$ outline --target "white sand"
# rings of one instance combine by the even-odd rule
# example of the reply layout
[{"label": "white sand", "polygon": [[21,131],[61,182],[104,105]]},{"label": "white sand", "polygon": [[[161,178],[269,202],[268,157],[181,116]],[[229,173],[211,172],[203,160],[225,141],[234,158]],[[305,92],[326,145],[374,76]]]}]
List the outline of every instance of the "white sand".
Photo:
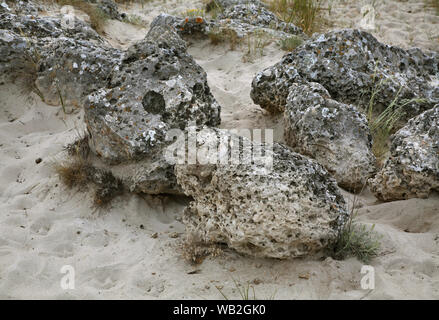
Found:
[{"label": "white sand", "polygon": [[[284,261],[243,257],[227,249],[223,256],[207,259],[199,266],[190,266],[181,256],[181,244],[185,227],[178,221],[186,202],[183,198],[143,196],[128,194],[116,199],[108,210],[95,210],[90,195],[84,190],[68,190],[54,173],[53,164],[61,159],[63,146],[72,141],[83,128],[82,111],[64,116],[60,107],[48,107],[36,97],[23,96],[15,85],[1,85],[0,93],[0,298],[77,298],[204,299],[223,298],[214,286],[222,286],[225,294],[232,298],[240,298],[232,278],[244,283],[256,280],[255,289],[258,298],[269,298],[274,294],[276,299],[367,299],[416,298],[439,299],[439,194],[433,194],[428,200],[416,199],[381,204],[367,191],[360,198],[359,219],[368,224],[376,224],[376,230],[383,236],[381,254],[370,263],[375,267],[375,291],[362,290],[360,286],[362,263],[353,258],[343,261],[335,261],[329,258],[323,261],[313,258]],[[221,46],[213,47],[207,41],[193,42],[188,50],[206,71],[213,94],[222,106],[222,128],[275,128],[275,140],[282,140],[282,129],[279,117],[270,117],[250,100],[249,96],[251,80],[256,72],[278,61],[283,54],[274,43],[264,50],[265,56],[255,58],[254,63],[243,63],[243,51],[230,51]],[[112,21],[106,29],[109,43],[123,49],[142,37],[148,30]],[[198,5],[168,2],[164,5],[156,1],[150,3],[139,13],[140,8],[132,9],[149,21],[163,9],[173,14]],[[60,285],[61,276],[60,270],[63,265],[72,265],[76,272],[75,290],[63,290]],[[406,37],[398,36],[399,25],[387,25],[385,36],[392,31],[391,42],[410,46]],[[408,15],[403,22],[414,28],[420,28],[415,16]],[[397,15],[408,3],[398,3],[392,12]],[[426,26],[435,31],[437,19],[426,22]],[[415,44],[428,49],[430,47],[416,38]],[[44,159],[39,165],[34,162],[37,157]],[[169,237],[174,232],[179,234],[178,238]],[[353,196],[344,191],[347,200]],[[194,274],[187,273],[195,270],[200,270]],[[158,238],[151,237],[157,231]]]}]

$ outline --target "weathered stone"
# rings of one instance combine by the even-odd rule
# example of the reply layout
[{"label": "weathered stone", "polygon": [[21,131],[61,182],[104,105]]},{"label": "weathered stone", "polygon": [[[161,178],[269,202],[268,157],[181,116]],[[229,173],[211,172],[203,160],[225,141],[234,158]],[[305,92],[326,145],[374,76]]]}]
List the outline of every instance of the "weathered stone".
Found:
[{"label": "weathered stone", "polygon": [[84,104],[86,124],[91,137],[90,148],[106,162],[115,165],[122,162],[128,166],[131,161],[136,163],[124,178],[131,190],[149,193],[179,192],[172,170],[174,166],[163,159],[163,150],[171,142],[166,140],[166,133],[173,128],[183,129],[189,124],[215,126],[220,123],[220,107],[210,92],[205,71],[186,52],[185,42],[169,28],[154,27],[149,32],[145,39],[132,46],[125,54],[122,62],[110,73],[109,84],[89,95]]},{"label": "weathered stone", "polygon": [[115,19],[120,20],[121,18],[121,14],[119,13],[117,4],[112,0],[102,0],[98,1],[97,6],[105,15],[112,19]]},{"label": "weathered stone", "polygon": [[[365,110],[369,103],[373,91],[375,91],[374,102],[374,111],[381,112],[396,98],[401,102],[411,100],[404,108],[406,120],[432,107],[439,102],[439,86],[433,81],[439,70],[439,57],[437,53],[424,53],[417,49],[404,50],[400,48],[383,44],[379,42],[369,33],[357,30],[346,29],[317,35],[297,48],[292,52],[284,56],[281,61],[257,74],[252,83],[251,97],[255,103],[272,112],[282,112],[285,108],[290,86],[294,83],[299,83],[304,81],[320,83],[328,90],[333,99],[345,103],[352,103]],[[419,98],[425,99],[420,102]]]},{"label": "weathered stone", "polygon": [[106,85],[108,81],[109,74],[116,69],[122,58],[122,52],[116,49],[109,48],[84,40],[75,40],[67,38],[60,38],[51,40],[47,45],[41,47],[38,75],[36,85],[44,97],[46,103],[53,105],[61,105],[61,98],[63,103],[79,107],[86,96],[92,92]]},{"label": "weathered stone", "polygon": [[307,84],[293,84],[290,88],[290,92],[284,114],[285,124],[285,142],[296,151],[315,159],[331,173],[337,181],[340,187],[356,192],[360,191],[365,187],[367,180],[374,174],[376,160],[371,151],[372,139],[366,117],[357,111],[356,106],[343,104],[331,99],[330,95],[324,87],[316,82]]},{"label": "weathered stone", "polygon": [[431,109],[410,120],[405,126],[392,136],[390,155],[380,172],[374,178],[369,181],[372,191],[377,198],[386,201],[413,198],[413,197],[426,198],[432,190],[439,191],[439,104]]},{"label": "weathered stone", "polygon": [[0,29],[0,81],[4,81],[19,75],[20,74],[24,75],[26,72],[26,63],[25,56],[29,48],[29,44],[25,40],[24,38],[19,36],[13,32],[6,30]]},{"label": "weathered stone", "polygon": [[259,2],[253,2],[255,3],[237,4],[229,5],[218,15],[217,19],[213,20],[206,19],[202,17],[177,17],[166,14],[162,14],[155,18],[150,26],[170,26],[174,28],[176,32],[183,36],[191,35],[192,36],[196,35],[206,37],[211,33],[234,32],[236,37],[240,38],[257,33],[259,34],[264,33],[273,38],[278,39],[283,39],[291,37],[291,34],[305,36],[300,28],[290,23],[286,23],[282,21]]},{"label": "weathered stone", "polygon": [[298,27],[291,23],[286,23],[281,20],[264,6],[257,2],[256,3],[238,4],[233,6],[229,6],[222,12],[218,15],[218,19],[223,21],[228,20],[238,21],[242,24],[245,24],[257,27],[272,29],[285,32],[289,34],[302,34],[302,30]]},{"label": "weathered stone", "polygon": [[104,41],[90,26],[90,25],[72,15],[73,22],[68,26],[63,24],[61,18],[55,17],[42,17],[27,15],[17,15],[9,12],[0,13],[0,29],[4,29],[12,31],[21,36],[28,38],[32,38],[36,40],[46,38],[57,38],[64,36],[72,39],[93,40],[100,42]]},{"label": "weathered stone", "polygon": [[[282,145],[276,144],[272,147],[251,142],[247,138],[241,138],[240,161],[232,163],[228,158],[232,152],[228,146],[222,151],[217,162],[212,164],[176,164],[175,169],[177,180],[186,194],[194,199],[185,211],[183,219],[188,235],[200,241],[210,243],[224,243],[241,253],[259,257],[287,258],[305,256],[316,252],[323,248],[334,238],[347,217],[344,199],[338,190],[336,183],[325,169],[314,161],[291,151]],[[198,147],[213,148],[218,145],[218,141],[225,141],[234,137],[218,129],[211,129],[198,132],[196,139]],[[251,151],[261,147],[265,152],[265,159],[273,159],[271,168],[265,161],[253,162]]]}]

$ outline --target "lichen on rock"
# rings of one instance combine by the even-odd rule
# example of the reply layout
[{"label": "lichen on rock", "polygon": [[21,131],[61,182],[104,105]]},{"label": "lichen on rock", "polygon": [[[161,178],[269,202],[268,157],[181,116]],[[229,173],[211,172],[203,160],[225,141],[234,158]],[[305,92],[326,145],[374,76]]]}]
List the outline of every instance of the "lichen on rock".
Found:
[{"label": "lichen on rock", "polygon": [[321,164],[332,174],[340,186],[350,191],[359,192],[366,186],[367,179],[373,175],[376,170],[375,164],[376,160],[371,150],[372,146],[372,139],[366,117],[357,110],[355,106],[340,103],[332,99],[328,91],[320,84],[311,82],[307,84],[294,84],[290,87],[290,91],[284,113],[285,127],[285,142],[296,151],[317,160]]},{"label": "lichen on rock", "polygon": [[126,51],[122,60],[109,75],[109,81],[107,85],[90,94],[85,101],[84,107],[86,124],[91,137],[90,142],[91,149],[104,161],[114,166],[115,170],[124,171],[116,166],[120,164],[126,169],[123,174],[130,190],[151,193],[177,193],[181,191],[176,183],[172,165],[163,158],[164,148],[171,143],[166,138],[167,131],[174,128],[183,130],[189,124],[216,126],[220,123],[220,108],[210,91],[205,72],[186,51],[185,42],[171,29],[158,26],[151,29],[145,39],[135,44]]},{"label": "lichen on rock", "polygon": [[281,61],[257,74],[252,83],[251,97],[255,103],[271,112],[283,112],[292,83],[311,82],[318,82],[326,88],[334,100],[345,103],[352,103],[364,112],[368,105],[374,91],[374,112],[380,113],[392,103],[394,99],[412,101],[405,106],[405,120],[415,116],[432,107],[439,102],[439,87],[433,84],[432,79],[439,73],[439,57],[437,53],[431,52],[423,52],[416,48],[408,50],[380,43],[370,34],[363,31],[351,29],[346,29],[322,34],[317,34],[290,53],[284,56]]},{"label": "lichen on rock", "polygon": [[439,191],[439,104],[437,106],[427,111],[412,119],[402,128],[392,136],[390,155],[380,172],[369,182],[372,191],[377,198],[386,201],[405,199],[416,197],[425,198],[434,190]]},{"label": "lichen on rock", "polygon": [[[345,202],[330,174],[316,162],[294,152],[279,144],[272,146],[258,144],[241,137],[240,161],[235,163],[223,159],[231,156],[227,150],[220,154],[216,163],[178,164],[174,168],[177,180],[186,194],[194,199],[185,211],[183,219],[188,235],[203,242],[210,243],[225,243],[230,247],[241,253],[258,257],[284,258],[299,257],[318,252],[334,239],[347,217]],[[218,129],[199,132],[196,137],[198,145],[214,145],[219,141],[225,141],[234,137]],[[268,167],[266,162],[252,161],[252,150],[261,146],[266,157],[272,158],[272,167]]]}]

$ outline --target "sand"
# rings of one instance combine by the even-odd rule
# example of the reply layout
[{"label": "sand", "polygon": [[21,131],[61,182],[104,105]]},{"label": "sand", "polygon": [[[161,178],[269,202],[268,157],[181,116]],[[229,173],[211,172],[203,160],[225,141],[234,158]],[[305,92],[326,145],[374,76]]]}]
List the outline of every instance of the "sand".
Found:
[{"label": "sand", "polygon": [[[296,299],[439,299],[439,194],[431,194],[431,198],[379,203],[367,189],[359,197],[358,220],[370,226],[375,223],[375,230],[382,236],[380,254],[370,263],[375,269],[375,290],[363,290],[360,285],[362,263],[355,258],[339,261],[314,257],[284,261],[244,257],[230,250],[225,250],[222,256],[207,258],[201,265],[191,266],[182,257],[181,246],[184,236],[184,226],[179,222],[182,211],[188,201],[183,197],[154,196],[126,194],[114,200],[108,209],[95,209],[91,195],[85,190],[69,189],[64,186],[54,172],[54,165],[63,159],[63,146],[75,139],[84,128],[81,110],[65,115],[61,108],[46,105],[36,96],[23,93],[18,85],[7,84],[0,87],[0,299],[103,299],[223,299],[216,285],[230,298],[240,298],[234,282],[253,284],[258,299]],[[265,48],[263,56],[254,56],[251,62],[244,62],[245,48],[230,51],[226,46],[212,46],[206,41],[192,41],[189,45],[189,52],[206,71],[212,92],[222,106],[222,128],[274,128],[276,141],[282,141],[282,118],[270,116],[252,102],[249,96],[251,81],[256,72],[278,61],[284,53],[275,42]],[[386,1],[375,21],[380,27],[372,33],[382,41],[407,47],[415,45],[425,49],[437,49],[437,42],[424,40],[423,29],[438,33],[438,19],[416,1]],[[110,20],[105,30],[109,45],[124,49],[145,35],[148,29]],[[165,3],[156,1],[128,8],[149,22],[161,11],[176,13],[200,6],[200,2],[169,1]],[[353,25],[360,20],[359,6],[340,3],[332,9],[333,28],[344,27],[338,22],[345,20]],[[59,283],[64,275],[60,271],[65,264],[75,269],[75,289],[64,290]],[[412,41],[400,32],[416,35]],[[348,203],[354,196],[343,191]],[[401,16],[406,17],[399,23],[391,22]],[[406,14],[406,8],[412,8],[413,14]],[[423,25],[418,21],[423,15],[425,19]]]}]

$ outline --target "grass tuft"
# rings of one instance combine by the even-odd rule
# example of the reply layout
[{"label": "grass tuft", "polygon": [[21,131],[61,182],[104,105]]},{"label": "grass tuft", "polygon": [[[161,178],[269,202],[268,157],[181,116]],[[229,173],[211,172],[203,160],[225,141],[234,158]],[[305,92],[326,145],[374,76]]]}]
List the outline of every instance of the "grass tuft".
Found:
[{"label": "grass tuft", "polygon": [[235,50],[236,47],[239,41],[238,42],[238,37],[237,32],[231,29],[225,28],[218,29],[220,28],[214,28],[208,33],[208,37],[211,43],[211,44],[216,45],[227,42],[230,44],[230,50]]},{"label": "grass tuft", "polygon": [[343,260],[352,256],[357,257],[362,263],[369,263],[373,257],[378,255],[380,247],[380,237],[374,230],[375,224],[370,228],[363,224],[360,224],[355,221],[357,214],[357,210],[355,212],[356,196],[353,201],[352,208],[348,220],[339,232],[335,241],[328,246],[329,255],[336,260]]},{"label": "grass tuft", "polygon": [[211,256],[215,257],[222,254],[222,249],[218,245],[214,244],[209,244],[202,241],[196,240],[189,236],[183,244],[182,249],[182,255],[184,259],[188,262],[193,265],[197,265],[202,263],[206,257]]},{"label": "grass tuft", "polygon": [[[366,111],[367,117],[373,140],[372,150],[380,165],[384,160],[386,155],[389,150],[389,138],[400,126],[401,119],[406,115],[404,110],[407,105],[414,103],[422,103],[426,100],[421,98],[405,99],[401,99],[400,94],[403,87],[401,86],[388,106],[382,112],[377,114],[375,109],[376,105],[375,98],[378,93],[382,91],[386,82],[390,81],[390,77],[386,79],[381,79],[372,90]],[[373,77],[375,80],[376,74],[374,73]]]},{"label": "grass tuft", "polygon": [[297,36],[292,36],[290,37],[285,39],[281,39],[280,42],[281,49],[285,51],[292,51],[303,43],[303,39],[301,37]]},{"label": "grass tuft", "polygon": [[323,18],[321,5],[322,1],[320,0],[267,0],[271,11],[275,13],[280,19],[288,23],[292,23],[302,28],[305,33],[309,35],[319,30],[319,28],[323,23]]},{"label": "grass tuft", "polygon": [[64,161],[55,165],[55,170],[63,183],[70,188],[83,188],[91,185],[94,189],[94,204],[98,207],[104,207],[109,204],[114,198],[123,193],[123,184],[121,180],[113,176],[111,172],[103,169],[94,167],[89,160],[89,155],[88,136],[86,135],[81,136],[74,142],[65,146],[64,148],[70,156],[69,160]]}]

